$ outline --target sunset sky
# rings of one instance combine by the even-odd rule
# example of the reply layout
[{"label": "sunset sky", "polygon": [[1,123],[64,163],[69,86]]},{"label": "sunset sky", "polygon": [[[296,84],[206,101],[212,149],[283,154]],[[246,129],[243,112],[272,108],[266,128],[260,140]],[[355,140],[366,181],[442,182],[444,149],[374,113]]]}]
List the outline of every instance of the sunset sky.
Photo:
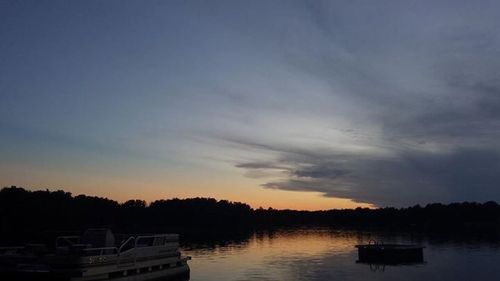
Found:
[{"label": "sunset sky", "polygon": [[274,1],[264,0],[242,1],[168,1],[130,0],[82,1],[0,0],[0,187],[15,185],[33,189],[63,189],[72,193],[102,196],[121,201],[134,198],[148,200],[178,197],[211,197],[249,203],[253,207],[307,209],[324,209],[363,206],[402,206],[439,202],[500,200],[500,1]]}]

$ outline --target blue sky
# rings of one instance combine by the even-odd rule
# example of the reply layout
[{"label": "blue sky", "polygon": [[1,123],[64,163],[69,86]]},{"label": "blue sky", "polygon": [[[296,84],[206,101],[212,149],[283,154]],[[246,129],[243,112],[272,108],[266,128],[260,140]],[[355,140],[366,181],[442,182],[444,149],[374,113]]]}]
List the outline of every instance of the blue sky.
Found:
[{"label": "blue sky", "polygon": [[96,194],[122,200],[131,197],[150,199],[177,196],[212,196],[250,202],[254,205],[293,207],[303,198],[303,208],[311,209],[366,204],[399,206],[431,202],[499,200],[500,148],[497,142],[500,130],[500,34],[499,5],[493,1],[116,1],[0,1],[0,185],[25,185],[31,188],[62,188],[78,193]]}]

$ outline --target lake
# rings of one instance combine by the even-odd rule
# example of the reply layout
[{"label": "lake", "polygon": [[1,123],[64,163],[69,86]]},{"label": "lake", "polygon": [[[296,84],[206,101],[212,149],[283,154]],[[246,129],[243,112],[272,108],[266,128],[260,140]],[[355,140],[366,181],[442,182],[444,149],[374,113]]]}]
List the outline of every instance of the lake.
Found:
[{"label": "lake", "polygon": [[[451,237],[447,235],[424,236],[407,234],[367,232],[325,229],[294,229],[269,232],[257,232],[246,236],[233,239],[229,236],[222,239],[217,243],[184,243],[183,254],[191,256],[191,281],[219,281],[276,280],[298,281],[321,280],[432,280],[500,280],[500,244],[498,240],[473,237]],[[368,242],[371,238],[386,243],[413,243],[425,246],[424,253],[425,264],[390,266],[363,264],[357,263],[357,250],[354,245]]]}]

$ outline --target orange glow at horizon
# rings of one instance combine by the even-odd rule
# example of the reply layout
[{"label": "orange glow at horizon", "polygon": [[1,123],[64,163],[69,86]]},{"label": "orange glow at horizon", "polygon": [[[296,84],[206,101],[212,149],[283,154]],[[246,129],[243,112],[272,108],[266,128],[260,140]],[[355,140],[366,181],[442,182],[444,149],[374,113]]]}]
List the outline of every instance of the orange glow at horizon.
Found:
[{"label": "orange glow at horizon", "polygon": [[[324,197],[320,193],[310,192],[283,191],[279,190],[270,190],[257,187],[252,192],[237,192],[238,194],[227,194],[216,192],[197,192],[192,190],[186,189],[145,188],[141,188],[139,192],[134,184],[126,186],[122,184],[117,187],[111,187],[111,185],[98,185],[94,187],[74,185],[59,187],[51,187],[51,185],[33,185],[27,182],[16,185],[31,190],[43,190],[48,189],[52,191],[61,189],[67,192],[71,192],[75,196],[81,194],[93,196],[103,197],[121,202],[133,199],[140,199],[150,203],[156,200],[177,198],[181,199],[199,197],[207,197],[214,198],[218,200],[227,200],[235,202],[240,202],[248,204],[255,209],[260,207],[265,208],[303,210],[309,210],[348,209],[359,207],[375,208],[372,204],[354,202],[349,199]],[[11,185],[4,184],[2,187]]]},{"label": "orange glow at horizon", "polygon": [[0,172],[0,187],[15,185],[32,190],[56,190],[61,189],[74,195],[82,194],[103,197],[122,202],[132,199],[144,200],[149,203],[156,200],[178,198],[208,197],[217,199],[249,204],[253,208],[262,208],[310,210],[345,209],[360,207],[374,208],[372,204],[364,203],[358,203],[348,199],[324,197],[321,193],[313,192],[303,192],[268,189],[260,187],[260,181],[253,179],[242,179],[239,175],[222,174],[216,178],[198,174],[196,178],[188,178],[183,175],[171,176],[167,179],[139,177],[132,178],[103,176],[90,176],[52,171],[32,172],[29,178],[24,177],[15,169],[7,169]]}]

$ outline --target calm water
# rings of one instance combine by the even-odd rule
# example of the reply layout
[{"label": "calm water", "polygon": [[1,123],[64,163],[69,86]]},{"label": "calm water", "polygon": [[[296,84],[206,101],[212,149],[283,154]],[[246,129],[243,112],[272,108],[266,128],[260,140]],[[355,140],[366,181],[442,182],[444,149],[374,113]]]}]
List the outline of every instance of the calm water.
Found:
[{"label": "calm water", "polygon": [[[183,253],[193,257],[190,263],[191,271],[191,281],[260,280],[356,280],[474,280],[500,280],[500,244],[494,241],[468,238],[452,239],[445,237],[419,237],[406,234],[382,234],[346,231],[337,231],[326,229],[299,229],[266,233],[257,233],[235,241],[228,240],[216,245],[191,244],[183,247]],[[357,253],[354,244],[366,243],[372,238],[383,242],[416,243],[426,246],[424,250],[425,264],[398,266],[376,266],[356,263]]]}]

